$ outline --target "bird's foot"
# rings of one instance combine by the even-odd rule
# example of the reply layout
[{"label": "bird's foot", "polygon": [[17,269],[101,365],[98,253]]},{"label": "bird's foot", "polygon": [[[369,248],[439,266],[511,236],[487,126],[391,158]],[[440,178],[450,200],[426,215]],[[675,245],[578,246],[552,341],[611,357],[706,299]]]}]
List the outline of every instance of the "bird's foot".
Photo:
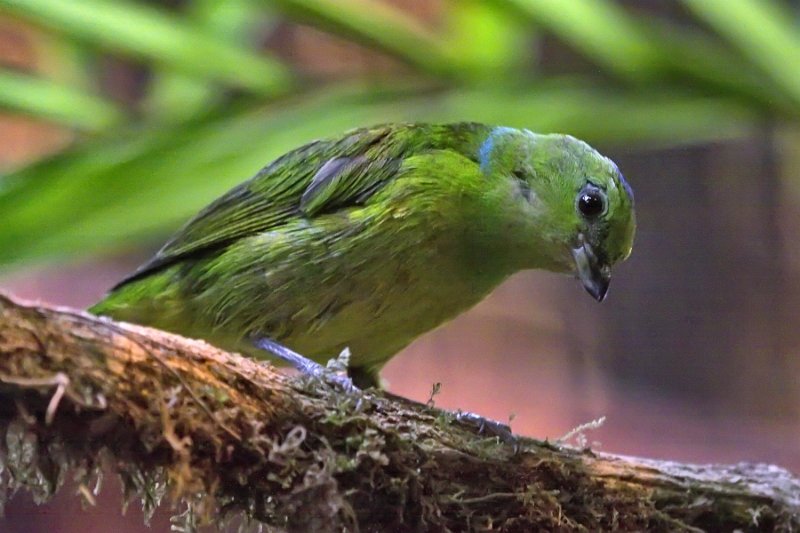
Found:
[{"label": "bird's foot", "polygon": [[290,365],[305,375],[334,386],[348,393],[357,392],[361,390],[354,385],[352,380],[346,375],[347,365],[349,358],[349,350],[345,349],[339,357],[330,360],[326,367],[268,338],[260,338],[253,341],[256,347],[269,352]]},{"label": "bird's foot", "polygon": [[513,434],[509,425],[501,422],[483,417],[475,413],[458,410],[454,412],[433,406],[431,401],[424,403],[409,399],[387,391],[382,391],[381,394],[385,397],[394,401],[415,406],[422,409],[445,414],[449,420],[462,424],[471,428],[479,434],[496,438],[501,442],[512,445],[515,453],[519,452],[520,446],[519,439]]},{"label": "bird's foot", "polygon": [[501,442],[514,445],[516,451],[519,444],[517,437],[513,434],[509,425],[501,422],[483,417],[475,413],[462,411],[455,412],[456,421],[464,423],[477,429],[478,433],[486,436],[498,438]]}]

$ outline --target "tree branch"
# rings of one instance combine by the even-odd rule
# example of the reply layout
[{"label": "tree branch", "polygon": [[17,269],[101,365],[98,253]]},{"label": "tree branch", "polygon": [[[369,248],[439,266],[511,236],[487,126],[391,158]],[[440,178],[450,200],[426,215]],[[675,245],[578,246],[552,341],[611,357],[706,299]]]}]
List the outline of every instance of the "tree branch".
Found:
[{"label": "tree branch", "polygon": [[41,502],[56,492],[69,470],[78,472],[82,494],[91,499],[89,486],[100,467],[109,465],[121,476],[128,495],[141,497],[148,512],[166,495],[184,505],[180,519],[188,529],[205,522],[220,523],[240,516],[270,525],[275,531],[390,531],[497,529],[505,531],[614,529],[688,531],[800,530],[800,481],[783,469],[769,465],[697,466],[596,454],[520,438],[521,450],[480,435],[445,412],[371,393],[345,393],[324,384],[286,376],[270,365],[220,351],[210,345],[147,328],[113,322],[73,310],[26,304],[0,297],[0,490],[28,489]]}]

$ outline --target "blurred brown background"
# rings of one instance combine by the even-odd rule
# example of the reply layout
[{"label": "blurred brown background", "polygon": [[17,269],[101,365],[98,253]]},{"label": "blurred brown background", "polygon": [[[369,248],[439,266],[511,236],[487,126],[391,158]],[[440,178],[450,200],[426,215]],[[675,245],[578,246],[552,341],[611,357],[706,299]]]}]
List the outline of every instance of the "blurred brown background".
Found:
[{"label": "blurred brown background", "polygon": [[[587,434],[593,448],[601,451],[693,462],[770,462],[800,473],[800,248],[797,237],[800,219],[800,135],[798,129],[767,119],[734,139],[647,145],[600,141],[597,147],[616,161],[635,190],[639,230],[632,257],[615,271],[609,298],[600,306],[587,296],[575,280],[540,272],[525,272],[514,277],[473,310],[415,342],[387,366],[383,374],[393,392],[424,401],[437,381],[443,385],[435,403],[443,407],[473,411],[502,421],[510,418],[515,432],[553,440],[580,424],[605,415],[605,425]],[[161,238],[150,238],[150,245],[96,259],[75,257],[56,264],[35,264],[0,274],[0,287],[18,296],[78,307],[89,305],[159,246]],[[263,45],[306,75],[320,81],[402,73],[408,68],[394,59],[310,27],[278,18],[263,34]],[[46,506],[35,506],[25,494],[8,503],[0,531],[12,533],[46,531],[145,531],[137,503],[120,519],[119,491],[110,479],[96,506],[82,511],[70,487]],[[0,167],[10,169],[62,148],[74,138],[70,130],[17,114],[1,113],[0,118]],[[34,72],[56,68],[38,53],[44,33],[23,20],[9,16],[0,18],[0,62]],[[141,65],[111,54],[99,72],[105,94],[136,107],[149,78]],[[538,42],[537,62],[545,72],[581,72],[595,68],[560,39],[546,33]],[[397,0],[390,2],[433,28],[441,22],[443,8],[439,2]],[[687,16],[666,2],[644,2],[636,8],[680,20]],[[168,530],[168,513],[161,510],[153,520],[153,530]]]}]

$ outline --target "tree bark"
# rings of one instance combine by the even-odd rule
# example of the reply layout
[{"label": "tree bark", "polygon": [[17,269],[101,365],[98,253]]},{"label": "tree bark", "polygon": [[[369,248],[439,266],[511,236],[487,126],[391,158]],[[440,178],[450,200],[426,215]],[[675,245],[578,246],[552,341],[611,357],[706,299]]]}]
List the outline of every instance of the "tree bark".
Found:
[{"label": "tree bark", "polygon": [[343,391],[322,381],[286,376],[269,364],[226,353],[207,344],[152,329],[101,319],[79,311],[24,303],[0,295],[0,492],[26,488],[41,502],[52,496],[70,470],[78,473],[82,494],[91,501],[90,485],[99,468],[111,468],[119,474],[129,495],[141,497],[147,511],[158,505],[164,496],[183,505],[179,519],[187,528],[245,518],[275,531],[533,531],[537,530],[800,531],[800,481],[784,469],[762,464],[692,465],[599,454],[519,437],[517,447],[488,437],[445,412],[371,392]]}]

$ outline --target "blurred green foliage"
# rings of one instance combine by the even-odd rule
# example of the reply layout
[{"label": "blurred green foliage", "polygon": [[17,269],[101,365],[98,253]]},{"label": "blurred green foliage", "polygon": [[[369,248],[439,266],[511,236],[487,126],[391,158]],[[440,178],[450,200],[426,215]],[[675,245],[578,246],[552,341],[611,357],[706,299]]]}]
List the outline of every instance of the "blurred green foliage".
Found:
[{"label": "blurred green foliage", "polygon": [[[796,14],[777,0],[682,0],[678,16],[654,18],[651,12],[634,10],[610,0],[446,0],[436,24],[423,24],[408,13],[379,0],[185,0],[176,7],[130,0],[0,0],[0,14],[46,30],[50,46],[76,52],[60,54],[74,63],[49,77],[0,69],[0,107],[54,122],[77,131],[76,141],[63,152],[0,176],[0,268],[132,246],[164,234],[219,194],[293,146],[358,125],[405,120],[450,121],[474,120],[546,131],[563,131],[600,144],[674,144],[743,136],[764,119],[800,120],[800,31]],[[398,60],[401,65],[379,75],[366,74],[348,79],[310,79],[301,66],[282,59],[272,48],[261,45],[277,28],[295,23],[309,25]],[[142,100],[125,106],[97,87],[98,61],[110,55],[134,61],[148,76]],[[563,63],[541,61],[542,46],[554,38],[576,52]]]}]

